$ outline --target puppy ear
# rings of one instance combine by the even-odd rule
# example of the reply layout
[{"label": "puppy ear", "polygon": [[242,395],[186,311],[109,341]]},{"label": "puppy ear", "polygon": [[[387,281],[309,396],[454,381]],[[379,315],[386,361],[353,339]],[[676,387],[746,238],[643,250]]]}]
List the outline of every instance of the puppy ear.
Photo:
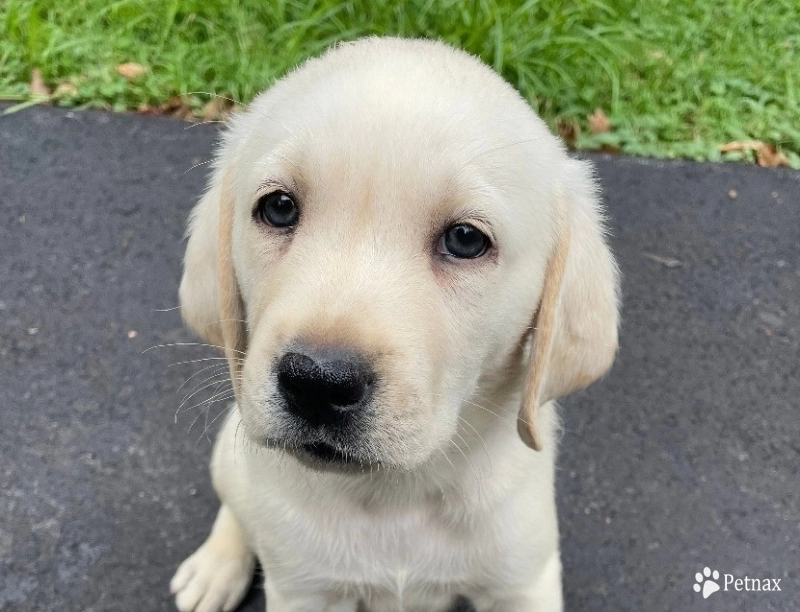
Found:
[{"label": "puppy ear", "polygon": [[188,326],[210,344],[222,350],[228,359],[235,390],[237,386],[241,361],[246,351],[246,335],[244,321],[244,310],[234,270],[231,246],[233,218],[233,196],[228,175],[224,174],[219,178],[215,178],[209,190],[191,213],[188,232],[189,236],[184,263],[184,271],[179,290],[182,315]]},{"label": "puppy ear", "polygon": [[179,291],[181,311],[184,320],[191,329],[210,344],[220,347],[224,345],[220,321],[221,317],[219,307],[219,289],[217,275],[220,206],[222,195],[222,184],[216,180],[200,202],[195,206],[190,215],[187,234],[188,240],[184,261],[184,269]]},{"label": "puppy ear", "polygon": [[558,226],[555,245],[548,261],[541,298],[533,322],[533,341],[518,424],[518,431],[524,443],[535,450],[542,450],[542,440],[537,428],[537,408],[546,402],[587,386],[605,374],[612,365],[618,345],[619,274],[615,261],[605,241],[601,209],[590,167],[587,163],[569,160],[566,167],[565,179],[558,197]]}]

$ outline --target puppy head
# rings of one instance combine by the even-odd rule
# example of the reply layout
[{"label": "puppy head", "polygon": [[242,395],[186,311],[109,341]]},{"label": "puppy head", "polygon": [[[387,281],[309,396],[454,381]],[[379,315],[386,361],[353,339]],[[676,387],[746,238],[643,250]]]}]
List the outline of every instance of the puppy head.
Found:
[{"label": "puppy head", "polygon": [[465,54],[438,43],[392,39],[369,39],[338,47],[282,79],[232,122],[219,154],[209,190],[193,212],[180,295],[184,318],[200,335],[226,351],[247,436],[260,443],[281,448],[314,465],[376,465],[412,470],[447,444],[455,432],[462,407],[478,394],[485,381],[524,387],[518,433],[529,446],[540,448],[536,409],[543,402],[589,384],[609,368],[617,345],[617,273],[604,239],[593,179],[585,165],[568,159],[562,147],[519,96],[489,68]]}]

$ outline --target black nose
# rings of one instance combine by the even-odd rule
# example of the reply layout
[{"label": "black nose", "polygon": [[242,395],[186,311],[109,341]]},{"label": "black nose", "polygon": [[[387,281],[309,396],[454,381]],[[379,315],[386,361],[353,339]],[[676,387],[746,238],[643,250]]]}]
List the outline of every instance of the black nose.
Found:
[{"label": "black nose", "polygon": [[301,352],[286,352],[277,364],[277,378],[279,390],[286,401],[287,409],[298,416],[313,424],[339,423],[347,416],[362,409],[374,379],[374,374],[362,357],[349,351],[328,349],[324,350],[305,350]]}]

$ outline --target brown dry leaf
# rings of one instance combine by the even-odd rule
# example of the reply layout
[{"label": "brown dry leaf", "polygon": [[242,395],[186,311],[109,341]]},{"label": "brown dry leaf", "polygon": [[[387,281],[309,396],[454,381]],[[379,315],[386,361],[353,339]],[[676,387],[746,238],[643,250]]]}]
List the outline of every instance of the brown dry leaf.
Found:
[{"label": "brown dry leaf", "polygon": [[663,265],[668,268],[675,268],[679,267],[683,265],[681,261],[675,258],[660,255],[651,253],[644,253],[645,257]]},{"label": "brown dry leaf", "polygon": [[734,152],[756,150],[764,144],[760,141],[752,140],[747,141],[735,141],[723,144],[719,148],[720,151],[724,153],[729,152]]},{"label": "brown dry leaf", "polygon": [[56,88],[54,94],[57,97],[74,97],[78,95],[79,91],[77,87],[73,83],[69,82],[61,82]]},{"label": "brown dry leaf", "polygon": [[162,114],[171,114],[177,110],[180,109],[183,104],[183,99],[179,96],[174,96],[169,98],[166,102],[162,103],[159,109]]},{"label": "brown dry leaf", "polygon": [[569,147],[573,148],[580,134],[580,127],[577,121],[571,118],[562,117],[558,120],[557,125],[558,133],[559,135]]},{"label": "brown dry leaf", "polygon": [[117,65],[115,69],[122,77],[129,81],[132,81],[144,75],[146,71],[145,67],[137,63],[132,62],[128,62]]},{"label": "brown dry leaf", "polygon": [[790,164],[788,157],[781,152],[777,150],[775,146],[771,145],[766,145],[757,150],[757,162],[760,167],[777,167],[784,166],[788,167]]},{"label": "brown dry leaf", "polygon": [[201,115],[204,121],[225,120],[230,113],[233,103],[222,97],[214,97],[207,103],[203,107]]},{"label": "brown dry leaf", "polygon": [[45,97],[50,96],[51,92],[45,83],[40,70],[38,69],[34,69],[31,74],[31,79],[29,85],[30,92],[33,96],[40,97]]},{"label": "brown dry leaf", "polygon": [[606,133],[611,130],[611,124],[610,120],[600,107],[595,109],[594,114],[587,116],[590,131],[594,134]]},{"label": "brown dry leaf", "polygon": [[778,151],[774,145],[770,145],[762,141],[752,140],[748,141],[735,141],[721,145],[718,149],[724,153],[728,152],[751,151],[755,152],[758,165],[764,167],[790,166],[789,159],[782,153]]},{"label": "brown dry leaf", "polygon": [[159,114],[162,114],[176,117],[185,120],[194,120],[194,112],[191,105],[188,100],[180,96],[174,96],[161,105]]}]

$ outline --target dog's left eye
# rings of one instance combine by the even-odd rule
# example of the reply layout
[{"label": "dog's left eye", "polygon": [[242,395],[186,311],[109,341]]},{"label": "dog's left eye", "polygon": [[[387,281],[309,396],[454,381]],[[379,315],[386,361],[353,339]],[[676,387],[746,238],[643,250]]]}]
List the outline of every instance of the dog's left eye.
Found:
[{"label": "dog's left eye", "polygon": [[293,198],[288,194],[282,191],[275,191],[259,197],[255,211],[255,217],[264,223],[279,228],[287,228],[295,225],[299,218],[299,210]]},{"label": "dog's left eye", "polygon": [[439,252],[461,259],[472,259],[477,258],[485,254],[490,245],[490,240],[485,234],[472,225],[464,223],[451,226],[444,232],[439,242]]}]

